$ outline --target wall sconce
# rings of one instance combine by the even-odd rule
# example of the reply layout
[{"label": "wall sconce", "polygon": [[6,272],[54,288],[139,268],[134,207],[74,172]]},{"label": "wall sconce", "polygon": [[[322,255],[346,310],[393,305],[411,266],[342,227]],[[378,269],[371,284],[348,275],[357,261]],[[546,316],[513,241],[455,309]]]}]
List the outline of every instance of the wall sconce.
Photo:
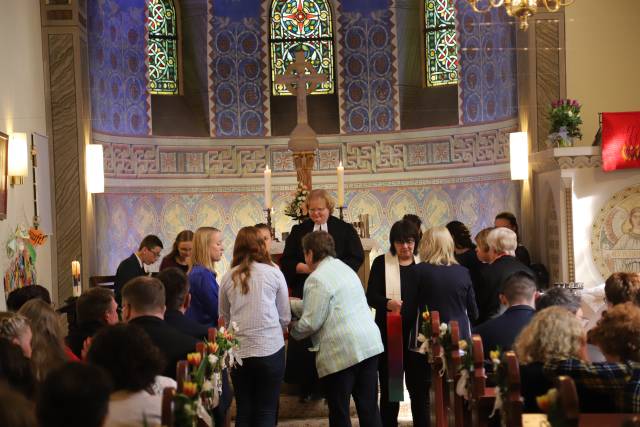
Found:
[{"label": "wall sconce", "polygon": [[514,132],[509,134],[510,146],[510,164],[511,180],[527,180],[529,175],[528,164],[528,135],[526,131],[522,132]]},{"label": "wall sconce", "polygon": [[88,144],[86,147],[86,160],[85,167],[87,190],[90,193],[104,193],[104,178],[103,155],[103,146],[100,144]]},{"label": "wall sconce", "polygon": [[26,133],[14,133],[9,136],[8,147],[8,165],[7,174],[10,178],[10,182],[11,186],[24,183],[24,177],[28,176],[28,152],[27,137]]}]

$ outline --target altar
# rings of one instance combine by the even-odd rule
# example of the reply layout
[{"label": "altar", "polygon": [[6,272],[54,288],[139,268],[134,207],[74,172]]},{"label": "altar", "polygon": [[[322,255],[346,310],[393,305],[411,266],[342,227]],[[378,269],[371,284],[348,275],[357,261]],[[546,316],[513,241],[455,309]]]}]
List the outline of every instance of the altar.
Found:
[{"label": "altar", "polygon": [[[363,247],[365,256],[364,261],[358,272],[358,275],[362,283],[366,292],[369,276],[371,263],[370,256],[372,249],[379,249],[379,245],[375,240],[368,238],[361,238],[361,242]],[[277,263],[284,250],[285,243],[280,241],[272,241],[270,253]]]}]

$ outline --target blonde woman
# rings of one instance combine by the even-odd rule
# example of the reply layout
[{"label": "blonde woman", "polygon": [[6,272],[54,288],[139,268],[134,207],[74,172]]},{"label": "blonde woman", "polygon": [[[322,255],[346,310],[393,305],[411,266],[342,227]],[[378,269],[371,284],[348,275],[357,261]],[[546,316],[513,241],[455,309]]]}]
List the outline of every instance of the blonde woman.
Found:
[{"label": "blonde woman", "polygon": [[31,344],[32,340],[32,331],[28,320],[23,316],[17,313],[9,312],[0,312],[0,338],[4,338],[19,346],[23,354],[27,358],[31,358],[32,352],[32,348]]},{"label": "blonde woman", "polygon": [[33,334],[31,343],[32,351],[31,359],[35,370],[36,378],[42,382],[50,371],[60,366],[71,359],[65,349],[64,340],[64,334],[60,318],[50,305],[43,301],[38,299],[34,299],[29,301],[22,306],[18,313],[25,317],[31,325]]},{"label": "blonde woman", "polygon": [[542,310],[535,315],[530,323],[524,328],[516,339],[513,348],[520,362],[521,389],[524,400],[524,412],[541,412],[536,403],[536,397],[544,394],[554,385],[543,375],[543,366],[545,362],[572,359],[586,359],[586,337],[580,321],[574,314],[562,307],[554,306]]},{"label": "blonde woman", "polygon": [[216,327],[218,320],[218,299],[219,287],[214,269],[215,263],[221,260],[223,252],[222,235],[219,229],[211,227],[201,227],[196,232],[193,239],[193,246],[188,276],[190,285],[191,303],[187,311],[186,316],[201,324]]},{"label": "blonde woman", "polygon": [[470,338],[470,322],[476,319],[478,314],[472,282],[468,270],[458,264],[455,258],[453,238],[447,228],[442,226],[428,229],[422,237],[419,247],[419,255],[422,262],[415,266],[416,279],[420,288],[419,305],[420,309],[438,310],[441,321],[447,323],[452,320],[458,321],[460,329],[461,338]]}]

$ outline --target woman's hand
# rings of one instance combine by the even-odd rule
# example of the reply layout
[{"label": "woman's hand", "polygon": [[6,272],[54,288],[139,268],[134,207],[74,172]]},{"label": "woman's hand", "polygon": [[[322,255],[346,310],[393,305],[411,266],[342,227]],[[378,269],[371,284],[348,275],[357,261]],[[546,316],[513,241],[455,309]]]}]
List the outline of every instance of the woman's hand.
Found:
[{"label": "woman's hand", "polygon": [[388,311],[393,312],[400,313],[400,312],[402,305],[402,301],[389,299],[387,302],[387,307],[386,305]]}]

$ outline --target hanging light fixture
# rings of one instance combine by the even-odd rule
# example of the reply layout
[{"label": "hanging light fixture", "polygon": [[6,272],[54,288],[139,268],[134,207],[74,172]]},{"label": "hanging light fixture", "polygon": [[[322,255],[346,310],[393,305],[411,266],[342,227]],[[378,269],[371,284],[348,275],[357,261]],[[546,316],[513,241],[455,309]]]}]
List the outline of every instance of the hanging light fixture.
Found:
[{"label": "hanging light fixture", "polygon": [[494,8],[504,7],[507,14],[518,19],[520,28],[526,31],[528,27],[528,18],[536,13],[540,9],[544,8],[543,11],[554,12],[559,11],[561,7],[569,6],[575,0],[484,0],[467,0],[475,12],[484,13],[488,12]]}]

